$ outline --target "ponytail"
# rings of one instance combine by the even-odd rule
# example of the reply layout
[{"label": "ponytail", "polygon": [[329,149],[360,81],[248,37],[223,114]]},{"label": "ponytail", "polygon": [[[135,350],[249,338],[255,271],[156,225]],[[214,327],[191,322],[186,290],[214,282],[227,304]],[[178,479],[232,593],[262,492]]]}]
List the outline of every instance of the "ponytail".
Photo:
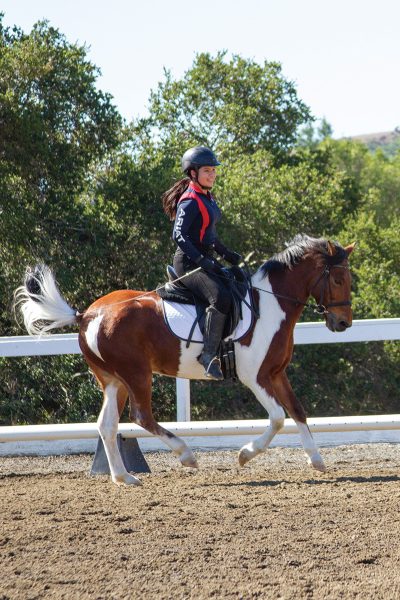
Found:
[{"label": "ponytail", "polygon": [[191,180],[188,176],[176,182],[169,190],[167,190],[162,196],[162,202],[164,211],[171,221],[175,219],[176,213],[177,204],[179,199],[188,188]]}]

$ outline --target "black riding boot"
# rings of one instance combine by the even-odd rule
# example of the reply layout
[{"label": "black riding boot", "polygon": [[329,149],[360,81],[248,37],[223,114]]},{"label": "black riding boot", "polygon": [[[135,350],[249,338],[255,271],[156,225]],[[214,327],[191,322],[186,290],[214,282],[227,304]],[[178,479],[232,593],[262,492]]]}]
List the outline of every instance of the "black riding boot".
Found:
[{"label": "black riding boot", "polygon": [[204,333],[204,347],[202,352],[198,359],[200,363],[204,366],[206,373],[205,373],[208,378],[216,380],[223,380],[224,378],[221,368],[220,361],[217,354],[223,333],[225,323],[227,316],[210,305],[206,310],[206,315]]}]

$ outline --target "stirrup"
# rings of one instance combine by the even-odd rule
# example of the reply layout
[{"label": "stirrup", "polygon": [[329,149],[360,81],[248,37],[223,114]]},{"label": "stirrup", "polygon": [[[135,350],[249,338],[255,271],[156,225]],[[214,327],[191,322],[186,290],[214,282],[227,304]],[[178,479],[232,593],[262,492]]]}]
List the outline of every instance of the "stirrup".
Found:
[{"label": "stirrup", "polygon": [[220,360],[216,355],[210,362],[205,370],[205,374],[207,378],[219,381],[225,380],[221,369],[221,362]]}]

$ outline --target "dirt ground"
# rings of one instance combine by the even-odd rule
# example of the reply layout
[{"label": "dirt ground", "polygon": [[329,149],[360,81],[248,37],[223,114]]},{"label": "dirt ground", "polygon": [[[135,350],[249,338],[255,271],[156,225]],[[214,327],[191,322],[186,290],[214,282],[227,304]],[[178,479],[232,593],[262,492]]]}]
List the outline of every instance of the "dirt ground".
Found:
[{"label": "dirt ground", "polygon": [[182,468],[170,453],[145,454],[152,473],[140,476],[143,487],[117,487],[105,476],[89,477],[92,456],[2,458],[0,470],[0,600],[49,598],[76,599],[255,599],[396,599],[400,598],[400,444],[372,444],[322,449],[328,468],[327,474],[319,474],[308,467],[301,449],[273,448],[239,471],[234,452],[197,452],[201,469],[195,471]]}]

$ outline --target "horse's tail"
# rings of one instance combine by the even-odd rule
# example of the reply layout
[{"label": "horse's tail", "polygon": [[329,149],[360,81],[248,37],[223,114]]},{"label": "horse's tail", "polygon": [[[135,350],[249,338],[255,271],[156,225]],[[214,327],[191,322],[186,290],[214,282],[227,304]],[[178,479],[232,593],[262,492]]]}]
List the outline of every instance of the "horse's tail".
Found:
[{"label": "horse's tail", "polygon": [[72,325],[79,322],[81,315],[66,302],[59,292],[54,276],[50,268],[43,264],[35,266],[33,269],[28,268],[26,272],[24,284],[15,290],[14,297],[14,309],[18,309],[22,315],[25,327],[27,331],[30,335],[39,335],[48,332],[53,329]]}]

